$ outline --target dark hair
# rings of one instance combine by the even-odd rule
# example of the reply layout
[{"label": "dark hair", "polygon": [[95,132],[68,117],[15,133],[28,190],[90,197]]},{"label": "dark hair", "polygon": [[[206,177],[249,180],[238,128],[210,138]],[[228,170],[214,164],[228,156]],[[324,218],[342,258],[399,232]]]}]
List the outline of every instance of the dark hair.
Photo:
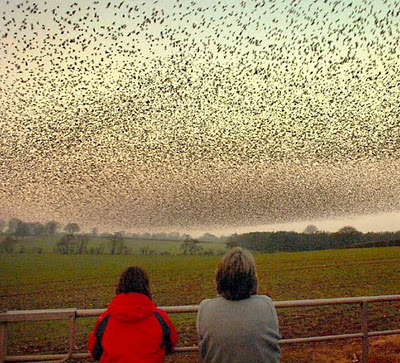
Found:
[{"label": "dark hair", "polygon": [[151,298],[150,287],[150,283],[149,278],[145,270],[140,267],[134,266],[126,269],[121,275],[118,285],[116,289],[116,294],[134,292],[143,294]]},{"label": "dark hair", "polygon": [[216,274],[216,285],[218,294],[220,294],[228,300],[240,300],[248,298],[257,293],[257,278],[254,258],[251,253],[239,247],[237,247],[228,252],[221,260],[217,267]]}]

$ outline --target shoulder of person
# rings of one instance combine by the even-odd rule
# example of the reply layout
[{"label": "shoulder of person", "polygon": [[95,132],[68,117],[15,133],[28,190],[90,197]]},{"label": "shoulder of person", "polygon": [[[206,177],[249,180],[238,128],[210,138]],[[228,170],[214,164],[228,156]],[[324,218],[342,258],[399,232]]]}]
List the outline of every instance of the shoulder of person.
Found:
[{"label": "shoulder of person", "polygon": [[273,301],[269,296],[265,295],[253,295],[254,298],[257,299],[264,301],[268,304],[271,305],[273,305]]},{"label": "shoulder of person", "polygon": [[201,301],[199,305],[199,308],[204,306],[208,304],[210,302],[214,300],[212,299],[205,299]]},{"label": "shoulder of person", "polygon": [[211,304],[216,301],[221,299],[221,297],[217,297],[213,299],[204,299],[204,300],[200,302],[198,310],[200,311],[202,309],[206,306]]},{"label": "shoulder of person", "polygon": [[167,312],[162,309],[157,307],[155,311],[160,314],[163,318],[167,318],[169,321],[170,319]]}]

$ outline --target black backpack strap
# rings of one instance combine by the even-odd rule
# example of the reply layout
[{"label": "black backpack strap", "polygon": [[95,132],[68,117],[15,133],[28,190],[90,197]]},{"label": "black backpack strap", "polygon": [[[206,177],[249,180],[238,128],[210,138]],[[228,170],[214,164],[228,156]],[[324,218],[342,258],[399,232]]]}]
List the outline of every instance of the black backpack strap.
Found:
[{"label": "black backpack strap", "polygon": [[97,325],[95,333],[96,339],[92,354],[93,354],[93,358],[98,361],[99,361],[103,353],[102,341],[103,337],[108,321],[110,317],[110,314],[109,314]]},{"label": "black backpack strap", "polygon": [[171,354],[173,349],[170,334],[170,330],[169,326],[162,317],[156,310],[154,313],[160,324],[162,328],[163,336],[162,345],[161,345],[165,350],[165,354],[167,355]]}]

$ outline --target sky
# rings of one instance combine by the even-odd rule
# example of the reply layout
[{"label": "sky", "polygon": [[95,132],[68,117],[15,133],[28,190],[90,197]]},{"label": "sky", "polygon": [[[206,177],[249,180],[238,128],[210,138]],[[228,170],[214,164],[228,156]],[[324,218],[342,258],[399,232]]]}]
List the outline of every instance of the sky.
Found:
[{"label": "sky", "polygon": [[[223,229],[213,231],[218,235],[229,235],[235,233],[239,234],[257,231],[263,232],[292,231],[303,233],[307,226],[313,225],[320,231],[328,232],[330,233],[339,231],[342,228],[346,226],[351,226],[363,233],[389,231],[400,231],[400,213],[393,212],[389,213],[377,213],[369,215],[350,215],[327,219],[304,220],[296,222],[282,223],[274,223],[265,225],[236,227],[230,230]],[[202,236],[202,231],[195,231],[196,236]]]},{"label": "sky", "polygon": [[400,186],[398,179],[400,168],[400,72],[399,67],[400,1],[263,0],[259,1],[88,1],[0,0],[0,219],[15,217],[28,221],[77,222],[84,230],[99,226],[101,230],[207,232],[222,234],[252,230],[301,229],[312,222],[325,231],[350,224],[361,230],[399,230]]}]

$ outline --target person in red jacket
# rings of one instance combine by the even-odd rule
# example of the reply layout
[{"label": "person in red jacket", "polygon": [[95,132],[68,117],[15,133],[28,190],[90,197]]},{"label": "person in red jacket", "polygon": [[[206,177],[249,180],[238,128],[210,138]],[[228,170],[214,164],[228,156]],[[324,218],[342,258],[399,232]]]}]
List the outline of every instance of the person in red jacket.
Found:
[{"label": "person in red jacket", "polygon": [[157,308],[151,297],[149,279],[145,270],[140,267],[129,267],[121,275],[116,291],[116,295],[105,312],[98,319],[88,341],[88,348],[93,358],[103,363],[111,362],[132,363],[138,362],[155,363],[163,362],[166,354],[170,354],[174,349],[178,340],[177,332],[166,312]]}]

